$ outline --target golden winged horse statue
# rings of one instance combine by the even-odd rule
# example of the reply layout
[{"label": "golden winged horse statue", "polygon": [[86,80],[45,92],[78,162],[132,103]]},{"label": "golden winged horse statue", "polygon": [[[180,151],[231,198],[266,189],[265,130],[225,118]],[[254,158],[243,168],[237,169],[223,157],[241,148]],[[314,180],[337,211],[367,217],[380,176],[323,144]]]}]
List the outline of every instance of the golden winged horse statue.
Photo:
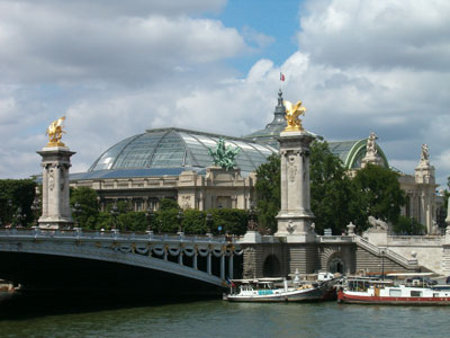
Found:
[{"label": "golden winged horse statue", "polygon": [[49,141],[47,145],[48,146],[65,146],[65,144],[60,141],[62,137],[62,134],[66,132],[63,129],[64,126],[63,123],[65,119],[65,116],[62,117],[52,122],[47,129],[46,133],[49,137]]},{"label": "golden winged horse statue", "polygon": [[295,131],[303,131],[303,127],[302,126],[301,121],[299,118],[300,115],[305,115],[306,108],[301,106],[302,105],[302,101],[298,101],[294,106],[291,102],[284,100],[283,103],[286,109],[286,113],[285,118],[287,121],[287,126],[284,131],[286,132]]}]

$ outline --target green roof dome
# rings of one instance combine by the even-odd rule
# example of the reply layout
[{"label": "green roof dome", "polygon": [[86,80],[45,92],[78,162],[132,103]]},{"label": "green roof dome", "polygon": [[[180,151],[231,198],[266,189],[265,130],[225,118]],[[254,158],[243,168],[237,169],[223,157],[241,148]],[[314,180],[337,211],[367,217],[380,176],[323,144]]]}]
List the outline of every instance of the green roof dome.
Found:
[{"label": "green roof dome", "polygon": [[244,136],[245,139],[260,143],[266,143],[275,148],[279,148],[278,138],[281,132],[286,128],[286,124],[285,115],[286,111],[283,103],[283,99],[281,90],[279,90],[278,95],[278,103],[275,109],[274,113],[274,117],[271,123],[267,124],[265,128]]},{"label": "green roof dome", "polygon": [[243,176],[247,176],[250,172],[255,171],[258,166],[266,161],[267,157],[278,150],[268,145],[254,143],[244,139],[214,134],[176,128],[166,128],[148,130],[144,133],[129,137],[114,145],[103,153],[93,164],[87,172],[110,170],[126,169],[185,168],[202,169],[213,165],[212,157],[208,153],[208,148],[215,148],[220,138],[224,138],[226,146],[239,147],[241,151],[236,158],[236,163]]}]

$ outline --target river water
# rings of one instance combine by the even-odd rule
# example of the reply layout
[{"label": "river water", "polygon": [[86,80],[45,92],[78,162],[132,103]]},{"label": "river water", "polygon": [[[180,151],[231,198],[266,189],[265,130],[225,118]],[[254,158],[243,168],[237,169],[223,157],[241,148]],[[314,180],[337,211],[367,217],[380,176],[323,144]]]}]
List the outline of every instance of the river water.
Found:
[{"label": "river water", "polygon": [[116,308],[94,308],[85,307],[81,309],[55,308],[41,312],[39,306],[32,308],[22,304],[22,308],[18,313],[10,312],[4,306],[0,325],[0,337],[448,337],[450,333],[450,307],[422,307],[388,306],[346,305],[333,302],[319,303],[281,303],[269,304],[247,303],[229,303],[218,299],[167,304],[161,303],[151,305]]}]

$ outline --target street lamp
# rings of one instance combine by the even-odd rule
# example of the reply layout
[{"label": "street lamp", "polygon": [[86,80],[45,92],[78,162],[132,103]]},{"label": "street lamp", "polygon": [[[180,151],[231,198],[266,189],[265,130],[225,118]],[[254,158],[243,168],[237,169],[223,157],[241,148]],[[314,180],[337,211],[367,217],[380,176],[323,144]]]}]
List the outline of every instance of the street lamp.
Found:
[{"label": "street lamp", "polygon": [[154,215],[154,213],[152,209],[150,208],[148,208],[145,214],[148,226],[147,227],[147,232],[151,234],[152,232],[153,234],[152,226]]},{"label": "street lamp", "polygon": [[72,210],[72,211],[75,216],[75,225],[77,229],[79,226],[79,217],[81,213],[81,205],[77,202],[73,205]]},{"label": "street lamp", "polygon": [[206,220],[205,218],[206,222],[207,234],[209,236],[213,235],[211,233],[212,215],[210,212],[206,214]]},{"label": "street lamp", "polygon": [[16,213],[14,217],[17,222],[19,228],[23,227],[22,226],[22,223],[26,216],[23,212],[22,214],[22,208],[20,205],[17,209]]},{"label": "street lamp", "polygon": [[37,227],[38,223],[38,214],[40,206],[39,204],[39,200],[36,198],[35,198],[32,203],[31,208],[33,214],[34,222],[34,226]]},{"label": "street lamp", "polygon": [[183,221],[183,215],[184,217],[182,210],[179,210],[178,214],[177,215],[178,224],[179,226],[178,233],[181,234],[183,233],[182,223]]},{"label": "street lamp", "polygon": [[255,219],[255,206],[253,202],[250,205],[249,215],[248,226],[248,230],[251,231],[256,231],[256,223],[254,219]]},{"label": "street lamp", "polygon": [[119,214],[119,210],[116,203],[115,203],[112,208],[111,207],[110,213],[113,219],[112,231],[113,229],[115,232],[117,225],[117,218]]},{"label": "street lamp", "polygon": [[[9,220],[11,226],[12,224],[13,212],[12,208],[13,204],[11,199],[8,199],[7,204],[7,211],[6,215],[7,219],[7,223]],[[6,224],[5,225],[6,227]]]}]

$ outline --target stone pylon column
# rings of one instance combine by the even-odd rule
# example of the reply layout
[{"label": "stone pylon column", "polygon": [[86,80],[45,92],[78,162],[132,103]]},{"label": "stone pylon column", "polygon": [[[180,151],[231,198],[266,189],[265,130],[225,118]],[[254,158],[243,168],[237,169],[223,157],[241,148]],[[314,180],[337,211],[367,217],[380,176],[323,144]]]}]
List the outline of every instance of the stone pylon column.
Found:
[{"label": "stone pylon column", "polygon": [[73,222],[69,200],[69,178],[70,158],[75,152],[70,151],[67,146],[47,146],[37,153],[42,156],[42,161],[41,166],[43,167],[42,184],[42,214],[38,221],[40,228],[47,229],[57,229],[72,225]]},{"label": "stone pylon column", "polygon": [[419,209],[417,215],[417,221],[427,227],[427,233],[432,233],[433,227],[433,221],[436,218],[434,204],[435,206],[435,190],[437,186],[435,183],[435,168],[430,164],[428,146],[423,143],[421,150],[421,156],[419,164],[415,169],[415,181],[419,188],[420,193],[419,196]]},{"label": "stone pylon column", "polygon": [[315,235],[311,228],[311,224],[314,216],[310,208],[310,187],[309,166],[310,144],[315,137],[307,131],[295,131],[281,132],[280,137],[281,173],[281,210],[277,216],[278,222],[278,230],[274,236],[286,237],[288,242],[307,242],[315,239]]}]

